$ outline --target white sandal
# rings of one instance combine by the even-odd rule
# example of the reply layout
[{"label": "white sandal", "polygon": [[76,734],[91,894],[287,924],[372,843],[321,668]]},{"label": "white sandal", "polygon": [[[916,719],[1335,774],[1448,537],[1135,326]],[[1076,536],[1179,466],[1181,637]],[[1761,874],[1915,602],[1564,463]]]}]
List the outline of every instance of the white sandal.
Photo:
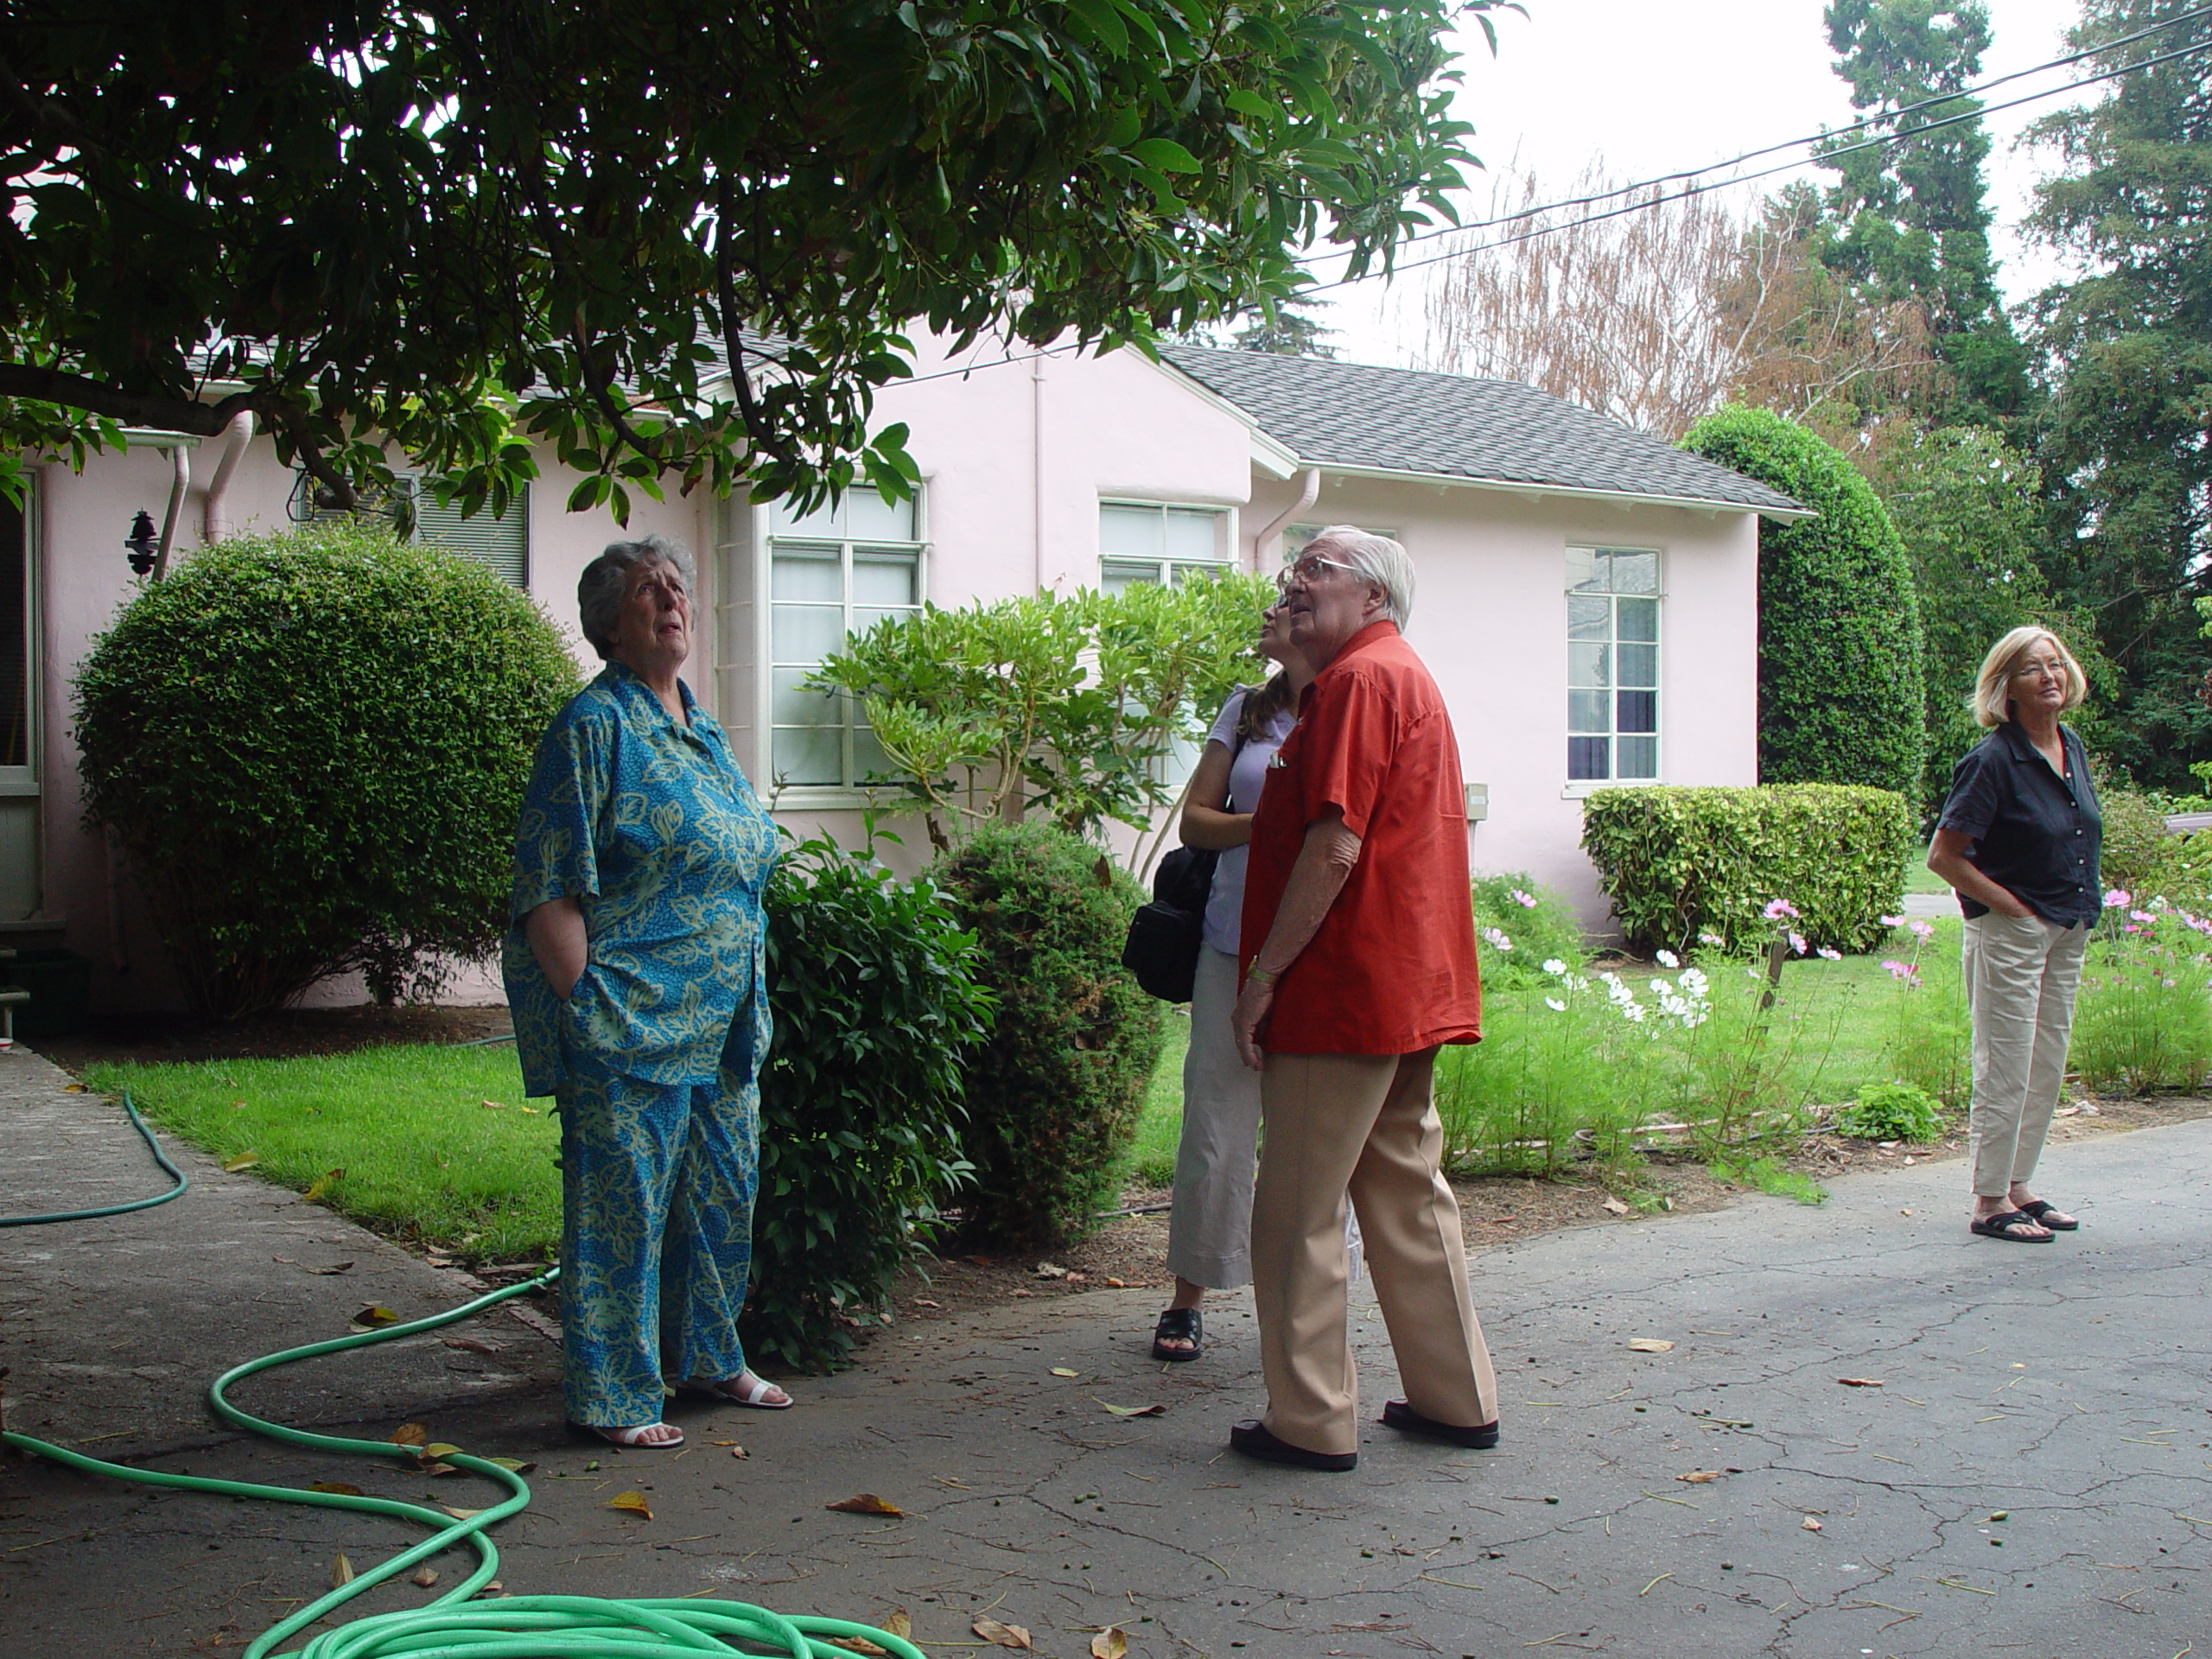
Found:
[{"label": "white sandal", "polygon": [[[672,1449],[683,1444],[684,1433],[681,1428],[658,1421],[647,1424],[626,1427],[614,1427],[573,1423],[574,1427],[595,1435],[616,1446],[627,1449]],[[657,1432],[664,1437],[652,1439],[645,1438]]]},{"label": "white sandal", "polygon": [[694,1379],[685,1386],[721,1402],[750,1408],[779,1410],[789,1408],[796,1402],[786,1392],[747,1370],[735,1378],[721,1380]]}]

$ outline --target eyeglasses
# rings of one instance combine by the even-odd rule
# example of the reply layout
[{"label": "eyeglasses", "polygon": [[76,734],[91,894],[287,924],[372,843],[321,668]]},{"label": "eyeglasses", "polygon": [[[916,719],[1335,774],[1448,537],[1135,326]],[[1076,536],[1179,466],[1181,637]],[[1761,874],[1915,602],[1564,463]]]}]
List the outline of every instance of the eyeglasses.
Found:
[{"label": "eyeglasses", "polygon": [[1293,581],[1309,582],[1318,579],[1325,568],[1341,569],[1363,577],[1366,575],[1353,565],[1309,553],[1278,571],[1276,580],[1279,591],[1287,593]]},{"label": "eyeglasses", "polygon": [[2024,664],[2012,671],[2012,677],[2017,679],[2045,678],[2062,681],[2067,677],[2066,664],[2057,661],[2035,661]]}]

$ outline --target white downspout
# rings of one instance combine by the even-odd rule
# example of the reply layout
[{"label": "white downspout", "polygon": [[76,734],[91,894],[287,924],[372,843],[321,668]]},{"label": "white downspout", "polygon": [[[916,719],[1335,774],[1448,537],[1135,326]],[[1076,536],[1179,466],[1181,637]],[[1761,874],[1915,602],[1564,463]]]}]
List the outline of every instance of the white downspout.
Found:
[{"label": "white downspout", "polygon": [[1034,586],[1039,595],[1046,591],[1046,464],[1045,438],[1045,356],[1041,351],[1032,356],[1033,415],[1033,532],[1034,546]]},{"label": "white downspout", "polygon": [[1279,553],[1281,537],[1292,520],[1313,506],[1318,497],[1321,470],[1317,467],[1305,468],[1301,479],[1301,493],[1297,500],[1260,531],[1255,537],[1255,570],[1265,574],[1270,565],[1270,550]]},{"label": "white downspout", "polygon": [[164,518],[156,558],[151,576],[152,582],[160,582],[166,575],[176,525],[190,480],[189,448],[180,443],[171,452],[174,472],[173,482]]},{"label": "white downspout", "polygon": [[202,537],[203,545],[213,546],[226,538],[231,530],[226,511],[226,492],[234,472],[253,437],[256,425],[254,413],[249,410],[239,414],[228,424],[231,441],[210,482],[205,499]]}]

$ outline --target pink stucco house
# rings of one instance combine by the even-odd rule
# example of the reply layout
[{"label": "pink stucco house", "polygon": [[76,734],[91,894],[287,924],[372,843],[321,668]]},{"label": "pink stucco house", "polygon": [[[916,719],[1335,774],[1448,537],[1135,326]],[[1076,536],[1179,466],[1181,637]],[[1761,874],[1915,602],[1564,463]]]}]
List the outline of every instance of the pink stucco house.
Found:
[{"label": "pink stucco house", "polygon": [[[689,499],[639,503],[628,531],[679,537],[699,555],[700,645],[690,680],[728,728],[741,760],[787,823],[856,830],[868,745],[830,699],[798,692],[798,681],[852,628],[931,601],[944,607],[1029,591],[1166,580],[1218,567],[1269,569],[1313,528],[1347,521],[1400,537],[1421,572],[1411,639],[1435,671],[1453,709],[1476,813],[1472,857],[1478,868],[1523,870],[1571,893],[1594,925],[1605,908],[1579,842],[1582,796],[1611,782],[1755,783],[1758,518],[1805,517],[1804,508],[1754,481],[1523,385],[1446,375],[1177,346],[1155,364],[1130,351],[1100,358],[978,346],[957,358],[925,345],[915,377],[880,398],[880,418],[907,422],[924,479],[916,500],[893,508],[868,494],[800,522],[776,504]],[[99,836],[83,828],[69,725],[73,667],[131,590],[123,541],[140,510],[159,524],[175,499],[177,557],[239,526],[276,527],[306,512],[300,481],[264,439],[239,430],[207,442],[146,432],[76,474],[60,464],[39,468],[27,512],[0,507],[0,944],[67,944],[96,962],[95,999],[113,1007],[178,1001],[148,921]],[[543,480],[506,520],[462,521],[425,503],[420,526],[524,584],[572,633],[575,578],[602,544],[623,533],[606,514],[563,512],[572,478],[546,456]]]}]

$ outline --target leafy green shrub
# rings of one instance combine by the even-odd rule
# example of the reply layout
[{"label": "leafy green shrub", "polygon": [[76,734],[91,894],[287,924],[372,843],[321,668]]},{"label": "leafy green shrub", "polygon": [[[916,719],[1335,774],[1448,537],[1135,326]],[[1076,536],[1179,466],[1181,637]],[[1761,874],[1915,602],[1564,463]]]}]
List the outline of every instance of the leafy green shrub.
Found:
[{"label": "leafy green shrub", "polygon": [[2168,833],[2164,818],[2172,804],[2163,798],[2120,787],[2104,786],[2099,790],[2099,804],[2104,822],[2101,863],[2104,887],[2125,890],[2139,904],[2158,897],[2176,905],[2195,908],[2212,902],[2212,836],[2201,832],[2183,836]]},{"label": "leafy green shrub", "polygon": [[1887,790],[1802,785],[1749,788],[1615,788],[1595,791],[1586,801],[1583,839],[1625,934],[1637,946],[1688,950],[1701,939],[1734,955],[1754,950],[1775,935],[1776,923],[1764,913],[1770,902],[1782,899],[1796,908],[1793,926],[1812,944],[1854,952],[1872,949],[1890,931],[1880,916],[1897,906],[1903,889],[1904,860],[1913,849],[1913,814],[1906,797]]},{"label": "leafy green shrub", "polygon": [[1877,787],[1918,798],[1925,749],[1922,625],[1911,569],[1890,516],[1869,485],[1840,454],[1815,434],[1770,410],[1730,405],[1697,422],[1681,442],[1687,450],[1758,480],[1815,511],[1817,517],[1786,524],[1762,519],[1759,527],[1759,778],[1770,784],[1827,783]]},{"label": "leafy green shrub", "polygon": [[1128,1144],[1164,1039],[1163,1006],[1144,994],[1119,962],[1128,919],[1144,895],[1099,849],[1047,824],[986,825],[935,868],[983,952],[978,975],[999,1001],[993,1033],[968,1064],[966,1155],[976,1166],[965,1235],[975,1241],[1012,1248],[1058,1248],[1089,1233],[1114,1198],[1116,1168]]},{"label": "leafy green shrub", "polygon": [[1833,1123],[1837,1133],[1847,1136],[1876,1141],[1934,1141],[1943,1131],[1945,1124],[1942,1104],[1925,1091],[1907,1083],[1893,1082],[1871,1085],[1862,1090],[1856,1101],[1837,1111]]},{"label": "leafy green shrub", "polygon": [[138,872],[157,926],[196,1013],[226,1022],[281,1005],[321,979],[359,969],[380,1001],[435,990],[452,959],[485,954],[505,928],[512,829],[539,735],[579,680],[559,634],[528,597],[454,554],[346,525],[240,537],[194,555],[160,583],[144,586],[93,645],[78,676],[76,721],[88,824],[112,828]]},{"label": "leafy green shrub", "polygon": [[1580,919],[1562,895],[1540,885],[1524,872],[1477,876],[1472,881],[1472,899],[1478,938],[1482,982],[1486,988],[1528,988],[1550,984],[1541,964],[1551,959],[1580,968],[1588,950]]},{"label": "leafy green shrub", "polygon": [[934,1235],[939,1205],[969,1172],[960,1153],[963,1059],[989,1028],[990,998],[975,978],[981,952],[944,894],[926,879],[899,882],[874,861],[822,839],[802,843],[780,866],[767,896],[770,997],[775,1031],[761,1077],[760,1188],[754,1218],[754,1281],[742,1329],[750,1351],[797,1367],[828,1370],[842,1365],[860,1324],[880,1315],[895,1275]]}]

